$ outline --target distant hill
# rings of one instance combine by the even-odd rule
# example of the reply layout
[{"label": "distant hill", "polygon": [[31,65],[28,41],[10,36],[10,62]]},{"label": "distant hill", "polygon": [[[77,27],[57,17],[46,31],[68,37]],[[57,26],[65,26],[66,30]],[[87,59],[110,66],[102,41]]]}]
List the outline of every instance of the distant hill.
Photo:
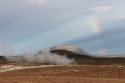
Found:
[{"label": "distant hill", "polygon": [[[61,56],[67,56],[69,58],[73,58],[77,64],[92,64],[99,65],[104,64],[102,65],[115,64],[125,64],[125,58],[123,57],[103,57],[105,56],[101,57],[96,57],[90,54],[78,47],[74,46],[56,46],[58,47],[54,47],[50,48],[50,52],[53,53],[55,53]],[[14,62],[12,61],[17,62],[22,62],[22,60],[25,64],[26,61],[24,57],[25,56],[9,56],[7,57],[12,59],[8,61],[9,60],[5,57],[4,56],[0,56],[0,63]],[[39,52],[35,54],[37,55],[34,55],[34,57],[38,55],[37,54],[41,54],[42,52],[43,51],[39,51]]]},{"label": "distant hill", "polygon": [[82,49],[76,46],[54,46],[56,47],[51,47],[50,50],[66,50],[77,54],[84,55],[91,55]]},{"label": "distant hill", "polygon": [[125,58],[123,57],[96,57],[91,55],[80,48],[79,47],[71,46],[59,46],[57,47],[52,47],[51,50],[52,53],[56,53],[60,55],[65,55],[69,58],[74,58],[75,61],[79,64],[125,64]]}]

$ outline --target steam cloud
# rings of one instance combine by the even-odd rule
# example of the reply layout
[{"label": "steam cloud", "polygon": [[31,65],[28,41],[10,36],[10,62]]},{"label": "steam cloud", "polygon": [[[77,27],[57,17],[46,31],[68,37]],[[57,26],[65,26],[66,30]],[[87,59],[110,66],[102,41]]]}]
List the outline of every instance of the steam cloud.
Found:
[{"label": "steam cloud", "polygon": [[11,56],[5,57],[9,60],[7,61],[16,62],[24,62],[35,63],[39,63],[53,65],[70,65],[75,63],[74,59],[70,59],[65,56],[62,56],[54,53],[50,53],[50,50],[46,49],[47,50],[43,50],[42,53],[38,54],[26,54],[22,56],[18,57],[9,57]]}]

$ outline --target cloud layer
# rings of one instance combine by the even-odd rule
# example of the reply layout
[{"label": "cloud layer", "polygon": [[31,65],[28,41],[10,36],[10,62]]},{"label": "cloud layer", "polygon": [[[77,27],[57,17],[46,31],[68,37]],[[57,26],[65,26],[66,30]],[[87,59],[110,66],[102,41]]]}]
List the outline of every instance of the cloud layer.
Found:
[{"label": "cloud layer", "polygon": [[[124,23],[125,23],[124,17],[125,13],[124,9],[125,7],[125,0],[0,0],[0,39],[6,43],[4,44],[11,45],[15,48],[15,53],[17,54],[24,53],[28,51],[37,51],[47,47],[51,47],[59,45],[64,45],[65,43],[74,41],[81,38],[81,39],[85,39],[90,37],[94,35],[98,36],[100,35],[95,34],[94,30],[92,29],[97,26],[99,27],[103,35],[104,32],[113,31],[116,29],[120,29],[124,27],[125,27]],[[90,39],[86,42],[83,43],[87,46],[81,46],[84,44],[78,43],[81,41],[78,41],[74,43],[69,43],[69,45],[77,45],[84,49],[84,48],[93,53],[95,50],[95,48],[99,48],[96,51],[100,51],[99,38],[98,40],[91,38],[93,41],[97,41],[97,42],[89,44],[87,43],[91,41]],[[121,40],[122,38],[117,36],[117,40]],[[107,45],[109,45],[113,44],[111,42],[107,42],[110,43]],[[116,54],[116,51],[111,51],[111,53],[115,52]],[[89,46],[91,45],[95,45],[93,47]],[[105,40],[110,41],[108,38]],[[93,15],[96,18],[92,18]],[[124,45],[120,45],[125,47],[125,46]],[[120,47],[117,49],[121,49]],[[124,50],[121,51],[124,52]]]},{"label": "cloud layer", "polygon": [[91,9],[93,13],[98,14],[106,12],[110,10],[111,10],[112,6],[98,6],[96,7],[95,7]]},{"label": "cloud layer", "polygon": [[42,5],[46,4],[48,0],[24,0],[25,5],[26,4],[33,5]]}]

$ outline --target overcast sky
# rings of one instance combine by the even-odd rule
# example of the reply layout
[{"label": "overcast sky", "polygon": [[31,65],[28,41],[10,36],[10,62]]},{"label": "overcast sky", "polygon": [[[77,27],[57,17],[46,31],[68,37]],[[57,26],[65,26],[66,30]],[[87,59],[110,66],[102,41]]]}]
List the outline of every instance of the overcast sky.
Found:
[{"label": "overcast sky", "polygon": [[61,45],[72,45],[81,47],[83,49],[88,52],[92,54],[125,54],[125,50],[124,52],[125,46],[125,12],[124,7],[125,9],[125,0],[0,0],[0,54],[20,54],[32,51],[38,51],[45,48]]}]

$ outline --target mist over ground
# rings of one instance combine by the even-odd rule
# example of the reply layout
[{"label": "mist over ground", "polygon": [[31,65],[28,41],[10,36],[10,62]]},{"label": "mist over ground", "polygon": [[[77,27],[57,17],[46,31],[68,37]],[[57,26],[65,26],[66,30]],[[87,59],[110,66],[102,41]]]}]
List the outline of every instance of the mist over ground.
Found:
[{"label": "mist over ground", "polygon": [[72,59],[66,58],[68,57],[64,55],[64,56],[56,54],[57,53],[50,53],[50,50],[48,49],[46,49],[41,52],[43,53],[38,54],[40,53],[34,54],[29,53],[31,54],[25,54],[21,56],[6,56],[7,60],[10,62],[17,62],[21,63],[25,62],[28,63],[26,62],[31,63],[38,63],[52,65],[68,65],[75,64],[75,63],[74,59]]}]

